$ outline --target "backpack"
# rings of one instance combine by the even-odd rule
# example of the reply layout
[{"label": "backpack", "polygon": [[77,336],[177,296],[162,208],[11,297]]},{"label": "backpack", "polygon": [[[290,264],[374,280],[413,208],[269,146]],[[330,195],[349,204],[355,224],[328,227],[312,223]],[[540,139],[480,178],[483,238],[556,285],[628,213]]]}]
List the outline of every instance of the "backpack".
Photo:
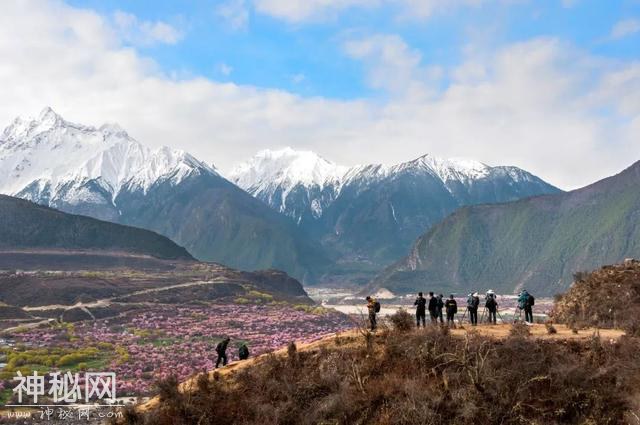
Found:
[{"label": "backpack", "polygon": [[535,299],[533,295],[529,294],[527,301],[527,304],[530,306],[534,306],[535,304]]},{"label": "backpack", "polygon": [[374,309],[375,313],[379,313],[381,308],[381,306],[379,302],[377,300],[374,305]]},{"label": "backpack", "polygon": [[486,304],[487,307],[493,307],[497,304],[495,298],[491,296],[489,297],[488,298]]},{"label": "backpack", "polygon": [[475,296],[473,298],[472,304],[473,308],[478,308],[480,301],[479,297]]}]

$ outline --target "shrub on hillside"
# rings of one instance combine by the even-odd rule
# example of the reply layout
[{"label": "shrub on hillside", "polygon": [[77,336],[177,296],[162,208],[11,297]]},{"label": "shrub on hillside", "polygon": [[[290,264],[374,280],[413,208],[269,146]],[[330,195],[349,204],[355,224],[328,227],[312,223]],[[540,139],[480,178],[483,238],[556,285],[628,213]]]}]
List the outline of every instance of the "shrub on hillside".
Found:
[{"label": "shrub on hillside", "polygon": [[406,332],[412,330],[415,326],[415,318],[403,308],[399,308],[393,315],[389,316],[389,319],[393,325],[395,329],[401,332]]},{"label": "shrub on hillside", "polygon": [[629,334],[640,335],[640,261],[630,260],[621,264],[603,267],[590,273],[582,273],[574,275],[577,279],[566,293],[557,297],[552,315],[555,322],[564,323],[573,328],[597,327],[604,328],[624,328]]},{"label": "shrub on hillside", "polygon": [[528,325],[523,322],[518,321],[518,322],[513,323],[510,328],[509,333],[510,337],[523,338],[530,336],[530,330]]}]

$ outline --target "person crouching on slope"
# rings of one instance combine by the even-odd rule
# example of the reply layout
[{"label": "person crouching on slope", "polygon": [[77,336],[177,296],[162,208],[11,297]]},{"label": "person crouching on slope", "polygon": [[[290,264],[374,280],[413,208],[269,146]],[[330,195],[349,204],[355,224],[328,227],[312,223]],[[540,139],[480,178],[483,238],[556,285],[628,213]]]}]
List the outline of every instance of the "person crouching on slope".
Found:
[{"label": "person crouching on slope", "polygon": [[248,359],[250,354],[247,346],[246,343],[243,343],[239,348],[239,358],[240,360],[244,360]]},{"label": "person crouching on slope", "polygon": [[227,347],[230,341],[230,337],[225,337],[222,341],[218,343],[215,349],[218,357],[217,356],[216,365],[216,369],[218,368],[221,362],[222,362],[223,367],[227,365],[227,357],[226,353]]},{"label": "person crouching on slope", "polygon": [[450,294],[449,299],[446,300],[445,305],[444,303],[447,316],[447,325],[453,327],[455,327],[455,323],[454,321],[455,315],[457,312],[457,303],[455,299],[453,294]]},{"label": "person crouching on slope", "polygon": [[416,319],[417,327],[420,327],[420,321],[422,321],[422,326],[426,328],[426,306],[427,300],[423,296],[423,292],[419,292],[417,298],[414,303],[414,306],[416,306]]},{"label": "person crouching on slope", "polygon": [[367,296],[366,299],[369,318],[371,328],[371,332],[377,328],[377,321],[376,316],[380,309],[380,305],[374,297]]}]

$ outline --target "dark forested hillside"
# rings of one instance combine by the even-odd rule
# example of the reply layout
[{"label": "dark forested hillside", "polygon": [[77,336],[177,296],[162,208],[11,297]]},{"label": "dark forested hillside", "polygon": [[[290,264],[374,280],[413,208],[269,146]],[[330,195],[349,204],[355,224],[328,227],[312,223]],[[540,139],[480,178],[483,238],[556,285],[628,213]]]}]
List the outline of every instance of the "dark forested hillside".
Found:
[{"label": "dark forested hillside", "polygon": [[24,200],[8,196],[0,195],[0,249],[29,248],[52,248],[114,250],[148,255],[168,259],[193,259],[186,249],[179,246],[167,238],[151,231],[110,223],[87,217],[65,213]]}]

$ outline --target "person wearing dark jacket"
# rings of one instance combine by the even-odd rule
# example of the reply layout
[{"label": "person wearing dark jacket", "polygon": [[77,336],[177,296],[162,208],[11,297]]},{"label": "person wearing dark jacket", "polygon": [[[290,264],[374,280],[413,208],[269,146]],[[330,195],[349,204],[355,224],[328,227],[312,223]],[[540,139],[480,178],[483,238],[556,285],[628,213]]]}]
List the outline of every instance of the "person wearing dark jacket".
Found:
[{"label": "person wearing dark jacket", "polygon": [[444,302],[443,301],[443,294],[439,294],[437,297],[437,313],[441,324],[445,323],[444,322],[443,315]]},{"label": "person wearing dark jacket", "polygon": [[417,327],[420,327],[420,321],[422,321],[422,326],[425,327],[426,325],[426,306],[427,300],[423,297],[423,293],[419,292],[417,298],[414,303],[414,306],[416,306],[416,319]]},{"label": "person wearing dark jacket", "polygon": [[518,307],[525,312],[525,321],[529,323],[533,323],[533,318],[532,307],[534,304],[534,297],[528,293],[527,289],[523,289],[520,294],[518,298]]},{"label": "person wearing dark jacket", "polygon": [[435,297],[433,292],[429,292],[429,297],[428,308],[430,315],[431,323],[433,324],[437,323],[438,313],[437,309],[438,311],[437,304],[438,306],[437,298]]},{"label": "person wearing dark jacket", "polygon": [[472,326],[476,326],[478,317],[477,314],[480,301],[478,293],[469,294],[467,302],[467,306],[469,313]]},{"label": "person wearing dark jacket", "polygon": [[217,344],[216,349],[215,349],[217,354],[216,369],[218,368],[221,362],[222,362],[223,367],[227,365],[227,359],[226,350],[228,345],[230,341],[230,337],[225,337],[222,341]]},{"label": "person wearing dark jacket", "polygon": [[496,314],[498,306],[498,304],[496,300],[496,296],[492,289],[486,292],[486,297],[485,308],[487,309],[488,315],[489,323],[496,324],[497,322]]},{"label": "person wearing dark jacket", "polygon": [[244,342],[239,348],[239,358],[240,360],[244,360],[248,359],[250,354],[247,346]]},{"label": "person wearing dark jacket", "polygon": [[374,331],[377,327],[377,320],[376,316],[377,312],[376,311],[377,303],[376,299],[370,296],[366,297],[368,313],[370,323],[370,327],[371,331]]},{"label": "person wearing dark jacket", "polygon": [[454,319],[457,312],[457,303],[455,299],[453,294],[451,294],[444,304],[447,316],[447,325],[454,327],[455,327]]}]

